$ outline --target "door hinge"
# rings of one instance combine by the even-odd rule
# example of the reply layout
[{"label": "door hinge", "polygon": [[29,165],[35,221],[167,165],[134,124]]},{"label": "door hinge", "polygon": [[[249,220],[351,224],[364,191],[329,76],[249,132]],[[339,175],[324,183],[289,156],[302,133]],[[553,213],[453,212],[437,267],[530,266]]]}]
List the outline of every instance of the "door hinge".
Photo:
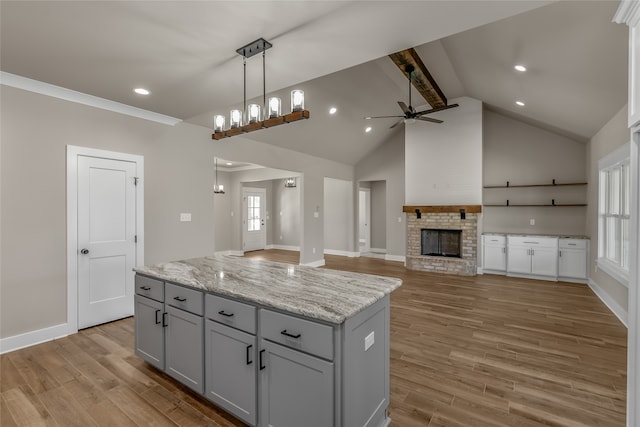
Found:
[{"label": "door hinge", "polygon": [[137,186],[139,178],[140,177],[133,177],[134,181],[134,185]]},{"label": "door hinge", "polygon": [[138,239],[136,234],[134,237],[134,243],[137,243]]}]

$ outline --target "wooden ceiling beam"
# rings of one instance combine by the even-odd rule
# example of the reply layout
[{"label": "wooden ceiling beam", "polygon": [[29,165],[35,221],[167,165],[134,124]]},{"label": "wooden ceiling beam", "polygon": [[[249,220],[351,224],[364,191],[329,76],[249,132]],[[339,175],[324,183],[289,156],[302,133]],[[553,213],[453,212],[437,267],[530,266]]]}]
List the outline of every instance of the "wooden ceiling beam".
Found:
[{"label": "wooden ceiling beam", "polygon": [[432,108],[438,108],[447,106],[447,99],[414,49],[410,48],[402,51],[391,54],[389,56],[406,77],[406,65],[412,65],[415,69],[412,82],[414,86]]}]

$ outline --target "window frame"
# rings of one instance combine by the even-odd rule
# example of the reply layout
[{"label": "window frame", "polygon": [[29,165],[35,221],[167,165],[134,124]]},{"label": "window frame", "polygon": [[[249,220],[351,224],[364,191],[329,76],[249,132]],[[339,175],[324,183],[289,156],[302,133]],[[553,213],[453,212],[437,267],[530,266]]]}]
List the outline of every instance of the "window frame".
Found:
[{"label": "window frame", "polygon": [[[598,162],[598,192],[596,217],[597,215],[597,233],[598,239],[596,265],[600,269],[625,286],[629,287],[630,265],[629,251],[630,223],[631,181],[630,158],[630,142],[613,151]],[[613,238],[614,248],[609,245],[611,228],[615,229]],[[612,179],[617,174],[617,183]],[[615,253],[612,260],[611,253],[612,249]],[[614,224],[613,228],[607,225]],[[626,228],[622,227],[626,222]]]}]

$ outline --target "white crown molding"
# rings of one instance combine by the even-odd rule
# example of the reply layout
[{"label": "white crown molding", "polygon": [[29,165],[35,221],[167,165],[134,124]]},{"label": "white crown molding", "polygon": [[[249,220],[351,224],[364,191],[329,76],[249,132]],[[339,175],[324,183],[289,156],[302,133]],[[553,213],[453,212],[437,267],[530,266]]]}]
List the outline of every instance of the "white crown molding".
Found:
[{"label": "white crown molding", "polygon": [[183,120],[172,117],[102,98],[35,80],[6,72],[0,71],[0,84],[68,101],[93,107],[155,122],[167,125],[174,126]]},{"label": "white crown molding", "polygon": [[622,0],[620,3],[615,15],[614,14],[613,22],[618,23],[623,23],[629,26],[635,26],[640,19],[640,1],[636,0]]},{"label": "white crown molding", "polygon": [[248,165],[237,167],[230,167],[223,165],[218,165],[218,170],[224,172],[235,172],[251,170],[260,169],[265,169],[266,167],[258,165]]}]

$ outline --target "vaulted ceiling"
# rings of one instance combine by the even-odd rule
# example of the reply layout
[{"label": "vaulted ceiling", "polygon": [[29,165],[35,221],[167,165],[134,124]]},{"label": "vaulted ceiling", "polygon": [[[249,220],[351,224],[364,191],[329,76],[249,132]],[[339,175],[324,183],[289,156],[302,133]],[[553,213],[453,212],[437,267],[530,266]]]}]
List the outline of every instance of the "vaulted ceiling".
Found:
[{"label": "vaulted ceiling", "polygon": [[[228,114],[229,109],[242,104],[242,59],[234,50],[262,36],[274,45],[266,54],[267,92],[287,100],[290,87],[304,88],[312,119],[245,135],[256,140],[353,165],[396,132],[402,132],[402,126],[389,130],[395,119],[362,120],[366,116],[399,114],[398,101],[408,102],[407,81],[387,55],[413,46],[449,100],[465,95],[479,99],[492,109],[582,140],[592,137],[626,102],[627,78],[627,27],[611,23],[618,1],[476,1],[287,1],[117,2],[1,1],[0,6],[0,68],[4,71],[160,113],[211,128],[213,113]],[[262,91],[262,64],[259,56],[247,60],[248,98],[258,97]],[[133,93],[131,89],[142,86],[152,91],[146,98]],[[516,73],[512,67],[519,62],[529,67],[526,73]],[[339,110],[334,116],[327,112],[332,105]],[[438,126],[420,121],[412,126]],[[523,99],[525,107],[517,107],[514,101]],[[446,119],[446,111],[432,116]],[[363,131],[370,124],[372,132]]]}]

